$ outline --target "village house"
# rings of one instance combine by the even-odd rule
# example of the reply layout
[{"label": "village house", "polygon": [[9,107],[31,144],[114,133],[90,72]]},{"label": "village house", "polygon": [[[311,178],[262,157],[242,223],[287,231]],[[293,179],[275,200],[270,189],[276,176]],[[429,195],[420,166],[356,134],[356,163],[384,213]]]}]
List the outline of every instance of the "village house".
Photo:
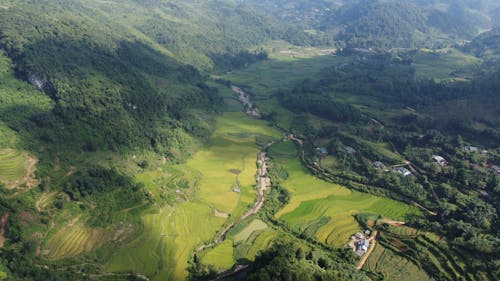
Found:
[{"label": "village house", "polygon": [[403,175],[404,176],[411,176],[412,174],[407,168],[401,167],[397,169],[397,172]]},{"label": "village house", "polygon": [[437,155],[433,155],[432,157],[433,161],[443,167],[444,166],[446,166],[448,164],[446,160],[441,156]]},{"label": "village house", "polygon": [[356,245],[356,251],[355,251],[358,256],[361,256],[365,254],[368,250],[370,246],[370,241],[367,239],[362,239],[358,241]]},{"label": "village house", "polygon": [[[370,246],[370,239],[367,238],[364,233],[358,232],[351,237],[350,241],[347,246],[348,247],[352,249],[358,256],[361,256],[365,254],[368,250]],[[366,235],[368,235],[372,232],[369,230],[365,230]]]}]

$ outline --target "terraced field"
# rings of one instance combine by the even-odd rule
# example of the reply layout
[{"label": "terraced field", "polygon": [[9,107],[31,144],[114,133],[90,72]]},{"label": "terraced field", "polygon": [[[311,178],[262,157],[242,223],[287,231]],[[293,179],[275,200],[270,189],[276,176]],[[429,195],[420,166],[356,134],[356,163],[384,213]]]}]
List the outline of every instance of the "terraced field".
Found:
[{"label": "terraced field", "polygon": [[288,205],[287,205],[275,215],[278,219],[284,214],[286,214],[298,208],[301,203],[306,201],[324,198],[333,195],[348,195],[352,192],[350,190],[339,185],[329,183],[318,179],[313,176],[305,169],[297,158],[285,163],[285,168],[288,172],[289,176],[287,180],[283,184],[292,194],[291,200]]},{"label": "terraced field", "polygon": [[244,228],[244,229],[234,236],[234,242],[237,243],[241,241],[246,241],[255,231],[259,231],[268,228],[267,224],[260,220],[256,219],[257,220],[254,220]]},{"label": "terraced field", "polygon": [[[256,193],[253,187],[256,183],[256,158],[259,148],[256,144],[256,138],[280,138],[279,132],[267,126],[265,122],[251,118],[241,113],[227,113],[217,120],[217,126],[209,145],[198,152],[186,163],[171,168],[181,171],[186,171],[199,177],[194,185],[195,191],[192,198],[173,207],[164,207],[160,211],[142,216],[143,230],[141,235],[116,253],[106,267],[107,272],[140,272],[149,276],[154,280],[186,280],[188,263],[197,247],[212,240],[223,225],[242,214],[255,200]],[[228,255],[232,249],[232,240],[228,240],[203,256],[206,262],[221,268],[230,267],[233,262],[232,254]],[[154,191],[159,182],[144,176],[147,187]],[[216,213],[230,213],[229,218],[224,218]],[[179,177],[178,173],[167,171],[171,177]],[[218,260],[221,255],[231,257],[226,259]],[[234,192],[233,188],[238,188],[241,192]],[[162,175],[151,175],[158,178]]]},{"label": "terraced field", "polygon": [[282,184],[292,193],[291,202],[275,215],[297,231],[310,233],[310,226],[317,223],[318,218],[328,218],[328,222],[318,228],[314,235],[319,241],[341,246],[348,242],[348,238],[354,233],[360,230],[358,223],[354,220],[354,215],[360,213],[372,213],[396,220],[404,220],[406,215],[420,213],[415,207],[389,199],[349,190],[342,186],[325,182],[308,174],[297,159],[286,163],[285,168],[289,173],[289,178]]},{"label": "terraced field", "polygon": [[87,227],[82,224],[76,224],[72,225],[69,225],[62,228],[47,242],[43,250],[43,255],[49,259],[56,259],[78,255],[83,253],[87,253],[102,245],[108,238],[109,234],[102,228],[93,228]]},{"label": "terraced field", "polygon": [[203,256],[202,261],[205,264],[211,264],[220,270],[226,270],[232,267],[237,261],[242,259],[252,261],[259,252],[269,247],[275,237],[278,235],[276,231],[268,227],[268,225],[259,219],[255,219],[245,226],[243,227],[236,227],[242,229],[235,229],[224,242],[218,245],[214,248],[210,250]]},{"label": "terraced field", "polygon": [[383,280],[398,280],[421,281],[430,280],[430,279],[426,272],[418,267],[412,262],[384,247],[377,243],[374,250],[363,267],[364,270],[384,275],[386,279]]},{"label": "terraced field", "polygon": [[26,175],[28,167],[28,158],[23,153],[18,150],[10,149],[0,150],[0,181],[4,182],[8,186],[12,185],[15,181],[19,181]]}]

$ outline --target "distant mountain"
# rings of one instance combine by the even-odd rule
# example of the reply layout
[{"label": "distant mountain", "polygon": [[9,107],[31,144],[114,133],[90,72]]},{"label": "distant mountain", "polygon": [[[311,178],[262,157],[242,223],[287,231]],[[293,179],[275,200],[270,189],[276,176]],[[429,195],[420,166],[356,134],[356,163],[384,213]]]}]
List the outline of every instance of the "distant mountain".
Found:
[{"label": "distant mountain", "polygon": [[463,48],[466,50],[472,52],[475,56],[481,57],[485,59],[494,60],[498,61],[500,58],[500,28],[497,28],[481,34],[475,38],[468,44]]},{"label": "distant mountain", "polygon": [[332,38],[337,45],[361,48],[375,47],[384,48],[440,47],[470,40],[481,31],[488,29],[497,24],[499,19],[498,10],[500,3],[490,0],[479,1],[419,0],[398,1],[388,0],[348,0],[340,1],[316,0],[310,1],[294,0],[270,0],[262,1],[246,0],[260,10],[265,11],[285,20],[301,25],[306,30],[311,29],[327,38]]}]

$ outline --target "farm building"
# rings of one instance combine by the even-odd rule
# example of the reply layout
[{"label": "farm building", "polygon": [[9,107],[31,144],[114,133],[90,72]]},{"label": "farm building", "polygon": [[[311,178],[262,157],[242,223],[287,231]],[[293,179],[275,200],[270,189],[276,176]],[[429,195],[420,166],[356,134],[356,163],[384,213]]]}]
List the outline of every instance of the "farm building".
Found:
[{"label": "farm building", "polygon": [[370,241],[367,239],[362,239],[358,241],[356,245],[356,249],[355,251],[357,255],[361,256],[365,254],[370,246]]},{"label": "farm building", "polygon": [[411,176],[412,174],[407,168],[401,167],[397,169],[397,172],[403,175],[404,176]]},{"label": "farm building", "polygon": [[437,155],[433,155],[432,157],[433,161],[441,166],[445,166],[447,165],[447,161],[441,156]]}]

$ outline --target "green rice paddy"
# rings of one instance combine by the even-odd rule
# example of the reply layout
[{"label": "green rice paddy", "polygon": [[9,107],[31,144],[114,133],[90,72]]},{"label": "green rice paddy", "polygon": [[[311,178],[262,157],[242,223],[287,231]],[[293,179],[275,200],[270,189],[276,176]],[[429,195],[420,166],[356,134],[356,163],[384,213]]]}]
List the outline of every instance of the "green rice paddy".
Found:
[{"label": "green rice paddy", "polygon": [[238,242],[247,240],[253,232],[263,230],[267,228],[267,224],[260,220],[256,219],[257,220],[254,220],[244,228],[244,229],[234,236],[234,242]]},{"label": "green rice paddy", "polygon": [[350,190],[342,186],[325,182],[312,176],[303,168],[298,160],[293,160],[286,163],[285,168],[291,176],[282,184],[292,193],[291,202],[275,215],[294,229],[301,232],[311,232],[308,228],[320,218],[327,217],[329,221],[317,228],[314,237],[320,241],[338,246],[343,246],[352,234],[361,229],[353,216],[359,213],[372,213],[396,220],[404,220],[407,214],[418,214],[419,212],[415,207],[390,199]]},{"label": "green rice paddy", "polygon": [[[119,272],[138,272],[148,275],[154,280],[183,280],[187,278],[188,263],[197,246],[211,242],[226,221],[239,217],[254,201],[256,197],[254,186],[256,182],[256,158],[259,148],[256,144],[256,138],[264,136],[270,139],[280,137],[279,132],[269,126],[263,121],[254,119],[241,113],[227,113],[218,119],[216,128],[209,145],[198,152],[187,163],[171,167],[181,172],[185,171],[197,175],[194,198],[173,207],[165,207],[158,212],[145,215],[141,218],[144,228],[140,236],[117,252],[106,267],[106,271]],[[203,261],[219,268],[228,268],[234,263],[232,251],[232,241],[228,240],[210,251],[204,256]],[[146,176],[138,178],[154,191],[155,181]],[[231,214],[229,219],[216,216],[215,210]],[[161,177],[162,171],[148,176],[155,178]],[[236,187],[241,192],[233,192]],[[168,175],[174,175],[171,170]]]},{"label": "green rice paddy", "polygon": [[75,225],[69,225],[62,228],[48,241],[44,248],[44,256],[50,259],[58,259],[64,257],[76,256],[82,253],[89,252],[93,250],[97,247],[103,244],[106,239],[106,231],[102,228],[93,228],[87,227],[81,224],[77,224]]},{"label": "green rice paddy", "polygon": [[26,175],[28,163],[26,155],[21,152],[17,150],[9,149],[0,150],[0,181],[7,183],[18,180]]}]

